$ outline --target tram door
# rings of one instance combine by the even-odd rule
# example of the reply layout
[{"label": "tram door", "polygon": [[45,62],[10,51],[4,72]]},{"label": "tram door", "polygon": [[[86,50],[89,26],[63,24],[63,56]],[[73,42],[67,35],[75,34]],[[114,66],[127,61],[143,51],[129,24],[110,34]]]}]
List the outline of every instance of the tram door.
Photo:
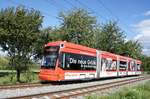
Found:
[{"label": "tram door", "polygon": [[97,61],[97,65],[96,72],[97,78],[101,78],[100,77],[101,72],[100,74],[101,70],[101,52],[97,50],[96,53],[97,51],[97,57],[96,55],[97,59],[96,57]]}]

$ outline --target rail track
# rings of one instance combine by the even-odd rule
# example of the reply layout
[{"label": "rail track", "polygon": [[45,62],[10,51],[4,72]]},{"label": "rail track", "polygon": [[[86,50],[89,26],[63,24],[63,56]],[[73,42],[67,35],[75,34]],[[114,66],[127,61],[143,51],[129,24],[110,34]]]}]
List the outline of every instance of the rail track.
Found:
[{"label": "rail track", "polygon": [[38,83],[29,83],[23,84],[9,85],[0,85],[0,90],[4,90],[3,89],[5,90],[8,89],[12,89],[21,88],[34,87],[43,86],[43,84],[36,82]]},{"label": "rail track", "polygon": [[[29,88],[34,87],[38,87],[50,85],[57,85],[61,84],[59,85],[67,84],[80,83],[84,83],[84,81],[80,82],[74,82],[76,81],[72,82],[59,82],[61,83],[57,82],[48,82],[42,83],[38,82],[34,83],[22,83],[13,85],[9,84],[11,85],[0,85],[0,90],[5,90],[7,89],[12,90],[10,89],[14,90],[12,89],[22,88],[20,89],[25,88],[31,87]],[[90,82],[90,81],[89,80],[89,82]]]},{"label": "rail track", "polygon": [[33,83],[22,83],[14,85],[9,84],[11,85],[0,85],[0,90],[7,90],[7,89],[11,90],[19,88],[21,89],[31,87],[29,88],[34,87],[39,87],[51,85],[56,85],[60,83],[54,82],[37,82]]},{"label": "rail track", "polygon": [[43,93],[30,95],[24,96],[20,96],[8,98],[11,99],[37,99],[41,98],[39,99],[43,98],[42,99],[46,98],[49,99],[47,98],[54,99],[61,99],[59,98],[67,99],[73,97],[81,96],[92,92],[101,91],[109,88],[118,87],[129,84],[137,82],[142,80],[146,80],[150,79],[150,77],[148,76],[144,77],[141,77],[129,79],[118,81],[109,82],[109,83],[100,84],[89,86],[78,88],[64,90],[52,92]]}]

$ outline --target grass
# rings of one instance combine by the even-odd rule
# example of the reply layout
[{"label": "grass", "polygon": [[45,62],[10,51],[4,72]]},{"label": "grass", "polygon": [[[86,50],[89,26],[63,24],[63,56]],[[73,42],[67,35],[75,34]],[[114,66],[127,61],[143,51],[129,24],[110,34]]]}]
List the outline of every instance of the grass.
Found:
[{"label": "grass", "polygon": [[150,81],[144,84],[139,85],[134,87],[126,87],[121,90],[120,90],[115,93],[113,93],[109,95],[102,95],[104,96],[96,95],[91,95],[86,97],[86,99],[150,99]]},{"label": "grass", "polygon": [[[16,79],[16,72],[12,71],[14,72],[10,72],[9,70],[9,73],[7,72],[8,73],[4,72],[2,73],[4,74],[0,73],[1,74],[0,79],[0,85],[9,84],[14,84],[18,83]],[[38,73],[34,72],[23,72],[25,73],[21,73],[21,77],[19,78],[21,78],[21,82],[24,83],[29,83],[38,82],[39,81],[38,77]]]}]

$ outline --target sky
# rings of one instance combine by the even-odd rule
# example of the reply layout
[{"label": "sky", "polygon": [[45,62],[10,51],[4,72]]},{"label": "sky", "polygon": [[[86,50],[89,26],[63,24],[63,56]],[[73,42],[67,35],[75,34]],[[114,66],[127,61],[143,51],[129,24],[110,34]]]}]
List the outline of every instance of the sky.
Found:
[{"label": "sky", "polygon": [[[0,8],[15,7],[19,5],[22,5],[29,9],[33,8],[36,10],[42,11],[41,12],[44,18],[43,21],[42,26],[43,24],[43,28],[50,26],[59,26],[61,22],[58,18],[58,14],[62,11],[66,12],[74,8],[82,8],[88,10],[91,14],[91,15],[96,17],[99,24],[100,23],[105,23],[109,21],[110,20],[114,20],[118,22],[118,24],[120,27],[125,33],[126,39],[129,40],[138,40],[143,46],[143,54],[150,56],[150,8],[149,3],[150,5],[150,0],[0,0]],[[0,53],[3,54],[1,51]]]}]

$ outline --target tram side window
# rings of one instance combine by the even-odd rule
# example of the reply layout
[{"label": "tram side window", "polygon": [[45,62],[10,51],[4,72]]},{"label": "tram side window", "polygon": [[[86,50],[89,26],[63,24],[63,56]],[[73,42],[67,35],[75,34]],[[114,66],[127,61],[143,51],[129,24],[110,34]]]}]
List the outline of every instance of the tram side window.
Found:
[{"label": "tram side window", "polygon": [[141,65],[139,64],[137,64],[137,70],[141,70],[140,67],[141,69]]},{"label": "tram side window", "polygon": [[126,70],[127,68],[127,62],[125,61],[120,61],[119,68],[119,70]]},{"label": "tram side window", "polygon": [[61,68],[65,70],[95,70],[96,68],[96,57],[84,55],[77,54],[67,53],[63,53],[61,57]]},{"label": "tram side window", "polygon": [[116,65],[116,60],[109,60],[105,58],[102,58],[101,64],[102,68],[101,67],[102,71],[107,70],[116,70],[117,64]]}]

